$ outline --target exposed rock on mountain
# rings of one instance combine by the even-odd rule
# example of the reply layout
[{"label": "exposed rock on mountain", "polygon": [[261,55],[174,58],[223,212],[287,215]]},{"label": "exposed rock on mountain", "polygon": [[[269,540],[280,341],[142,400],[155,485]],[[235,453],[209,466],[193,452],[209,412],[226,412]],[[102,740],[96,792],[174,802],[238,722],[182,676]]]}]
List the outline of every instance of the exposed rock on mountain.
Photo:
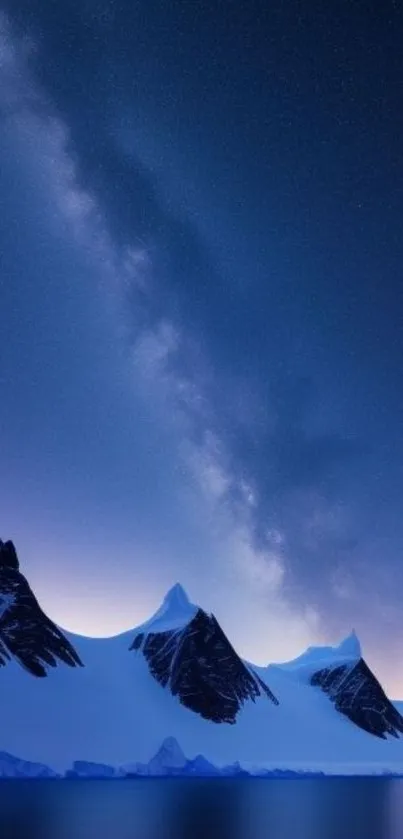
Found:
[{"label": "exposed rock on mountain", "polygon": [[311,679],[311,684],[319,686],[329,697],[335,706],[336,710],[348,717],[356,725],[372,734],[385,739],[387,734],[397,737],[403,732],[403,718],[387,697],[380,684],[362,657],[361,658],[352,664],[347,663],[334,667],[326,667],[314,673]]},{"label": "exposed rock on mountain", "polygon": [[203,717],[217,723],[235,723],[237,715],[244,704],[250,700],[255,701],[262,697],[277,705],[278,700],[260,677],[240,659],[222,630],[215,617],[192,605],[181,587],[175,586],[167,595],[161,608],[149,622],[138,630],[131,647],[144,655],[153,676],[162,686],[169,689],[173,695],[178,697],[181,703]]},{"label": "exposed rock on mountain", "polygon": [[13,657],[26,669],[35,676],[46,677],[48,668],[57,666],[60,661],[70,666],[78,666],[82,664],[78,655],[72,645],[58,628],[45,614],[40,607],[27,581],[20,571],[18,559],[14,545],[11,541],[4,542],[0,541],[0,666],[4,666]]}]

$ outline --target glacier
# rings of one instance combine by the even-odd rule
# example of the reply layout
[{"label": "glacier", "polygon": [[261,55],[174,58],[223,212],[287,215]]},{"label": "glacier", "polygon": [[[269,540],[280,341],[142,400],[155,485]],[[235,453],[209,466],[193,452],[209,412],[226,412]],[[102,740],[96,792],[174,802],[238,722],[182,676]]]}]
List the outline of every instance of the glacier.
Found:
[{"label": "glacier", "polygon": [[296,778],[356,775],[369,775],[402,777],[402,767],[390,769],[377,765],[361,765],[356,763],[321,765],[314,767],[300,763],[291,768],[285,765],[267,763],[263,765],[252,764],[239,761],[225,765],[217,766],[200,754],[191,759],[187,758],[175,738],[167,737],[153,757],[146,763],[135,762],[121,766],[115,766],[82,760],[77,760],[63,773],[57,773],[48,766],[23,760],[7,753],[0,753],[0,778],[14,778],[83,780],[117,780],[139,778],[170,778],[197,777],[202,778],[221,777],[232,778],[249,777],[272,778]]},{"label": "glacier", "polygon": [[59,774],[49,767],[43,764],[25,760],[5,752],[0,752],[0,778],[38,778],[47,779],[60,777]]}]

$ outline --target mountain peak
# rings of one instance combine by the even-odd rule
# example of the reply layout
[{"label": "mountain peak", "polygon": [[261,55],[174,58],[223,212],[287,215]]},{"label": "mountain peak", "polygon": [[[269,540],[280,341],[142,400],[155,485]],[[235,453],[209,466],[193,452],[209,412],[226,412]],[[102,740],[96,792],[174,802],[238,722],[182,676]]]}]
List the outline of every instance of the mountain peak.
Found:
[{"label": "mountain peak", "polygon": [[338,651],[341,656],[345,656],[347,658],[351,658],[360,659],[362,655],[361,649],[361,645],[357,635],[354,628],[349,635],[339,644]]},{"label": "mountain peak", "polygon": [[19,562],[14,544],[11,540],[4,542],[0,538],[0,568],[5,568],[19,571]]},{"label": "mountain peak", "polygon": [[186,592],[182,586],[178,581],[170,588],[164,598],[163,602],[171,607],[180,609],[187,608],[191,605],[189,598]]},{"label": "mountain peak", "polygon": [[151,759],[149,764],[150,768],[158,773],[169,768],[181,768],[185,766],[186,762],[186,758],[178,742],[175,737],[166,737],[159,749],[153,758]]},{"label": "mountain peak", "polygon": [[136,637],[143,636],[149,634],[176,630],[182,628],[192,620],[198,610],[197,606],[191,603],[183,587],[178,582],[169,589],[165,596],[161,605],[152,617],[136,628]]}]

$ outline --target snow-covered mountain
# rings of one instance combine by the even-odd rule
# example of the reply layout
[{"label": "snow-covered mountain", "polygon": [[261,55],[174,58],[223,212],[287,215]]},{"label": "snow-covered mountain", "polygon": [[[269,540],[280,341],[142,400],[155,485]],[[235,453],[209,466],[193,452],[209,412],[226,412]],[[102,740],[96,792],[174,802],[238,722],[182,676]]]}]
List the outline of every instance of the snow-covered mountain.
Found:
[{"label": "snow-covered mountain", "polygon": [[403,719],[399,711],[388,698],[379,682],[366,663],[362,655],[360,643],[354,631],[338,647],[311,647],[303,654],[296,659],[283,665],[273,665],[261,669],[262,678],[271,679],[275,667],[291,674],[295,678],[314,687],[318,687],[327,695],[337,711],[345,716],[354,724],[373,735],[384,739],[387,735],[397,737],[403,733]]},{"label": "snow-covered mountain", "polygon": [[131,648],[144,656],[152,676],[187,708],[216,723],[235,723],[239,711],[247,701],[263,697],[277,705],[278,701],[265,683],[250,666],[245,664],[236,653],[213,615],[209,615],[200,608],[190,603],[182,587],[178,583],[168,593],[161,607],[151,620],[137,629]]},{"label": "snow-covered mountain", "polygon": [[250,766],[306,769],[334,765],[373,765],[376,770],[403,768],[403,720],[395,705],[391,704],[363,658],[358,640],[354,634],[338,647],[312,648],[293,662],[261,668],[241,660],[214,617],[189,601],[181,586],[173,587],[154,616],[135,630],[113,638],[95,639],[72,635],[56,627],[41,610],[20,568],[11,542],[0,544],[0,679],[0,750],[61,772],[72,766],[75,774],[86,774],[86,767],[97,764],[102,775],[121,767],[161,762],[161,744],[179,742],[184,753],[171,752],[179,763],[185,753],[188,769],[196,761],[215,767],[229,766],[239,761]]}]

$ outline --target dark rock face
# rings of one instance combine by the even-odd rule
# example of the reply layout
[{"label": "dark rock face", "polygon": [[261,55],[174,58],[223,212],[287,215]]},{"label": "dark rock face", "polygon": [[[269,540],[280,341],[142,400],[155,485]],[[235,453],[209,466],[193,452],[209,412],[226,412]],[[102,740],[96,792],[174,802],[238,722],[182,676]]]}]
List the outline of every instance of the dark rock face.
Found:
[{"label": "dark rock face", "polygon": [[0,666],[4,666],[13,657],[34,676],[43,677],[47,675],[46,668],[57,666],[59,660],[70,666],[83,666],[73,647],[63,634],[41,609],[27,581],[20,571],[18,559],[13,543],[9,541],[5,543],[0,540]]},{"label": "dark rock face", "polygon": [[403,718],[389,700],[378,681],[362,658],[352,665],[345,664],[332,668],[328,668],[317,671],[311,678],[311,684],[319,686],[329,697],[338,711],[346,716],[359,727],[376,736],[385,739],[387,734],[397,737],[403,732]]},{"label": "dark rock face", "polygon": [[214,616],[207,615],[202,609],[198,609],[193,618],[181,629],[136,636],[130,649],[141,651],[147,662],[151,673],[161,685],[170,689],[173,695],[177,696],[183,705],[207,719],[217,723],[235,723],[237,714],[248,699],[254,701],[261,696],[266,697],[277,705],[278,701],[270,690],[251,668],[247,667],[238,656],[225,635]]}]

